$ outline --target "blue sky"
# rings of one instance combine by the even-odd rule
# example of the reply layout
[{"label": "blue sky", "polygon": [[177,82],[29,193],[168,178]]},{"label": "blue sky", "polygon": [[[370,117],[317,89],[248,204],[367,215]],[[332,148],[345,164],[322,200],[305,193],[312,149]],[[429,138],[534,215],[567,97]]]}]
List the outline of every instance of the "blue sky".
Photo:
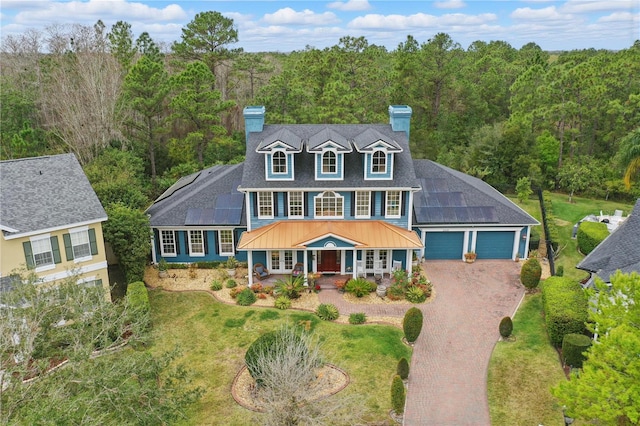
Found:
[{"label": "blue sky", "polygon": [[393,51],[410,34],[423,43],[438,32],[446,32],[465,49],[475,40],[503,40],[518,48],[532,41],[547,50],[562,50],[592,48],[619,49],[630,47],[640,36],[640,0],[574,0],[564,1],[542,0],[483,1],[467,0],[410,1],[343,0],[333,1],[186,1],[97,0],[75,1],[43,0],[2,0],[0,7],[0,36],[23,33],[29,29],[44,30],[47,26],[72,24],[93,25],[99,18],[109,27],[119,20],[129,22],[136,37],[146,30],[156,42],[167,45],[180,38],[181,30],[199,12],[213,10],[233,19],[239,33],[239,42],[233,47],[241,47],[248,51],[278,51],[285,52],[304,49],[307,45],[319,48],[335,45],[342,36],[364,36],[370,44],[382,45]]}]

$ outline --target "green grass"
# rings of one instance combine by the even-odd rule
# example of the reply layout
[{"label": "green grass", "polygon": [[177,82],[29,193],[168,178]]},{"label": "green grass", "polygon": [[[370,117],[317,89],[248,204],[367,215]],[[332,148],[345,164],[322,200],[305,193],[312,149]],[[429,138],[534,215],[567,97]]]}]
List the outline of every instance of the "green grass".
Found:
[{"label": "green grass", "polygon": [[394,327],[379,325],[353,326],[320,321],[315,314],[298,311],[231,306],[216,302],[210,295],[202,293],[173,293],[158,291],[150,291],[153,326],[152,351],[159,353],[179,346],[183,354],[180,361],[192,371],[194,376],[193,384],[202,386],[206,391],[201,400],[192,408],[183,424],[234,425],[251,424],[255,414],[239,406],[231,397],[231,385],[236,374],[244,364],[244,355],[249,345],[262,334],[275,329],[284,323],[309,327],[319,339],[325,359],[343,369],[349,374],[351,382],[346,389],[322,403],[330,403],[331,398],[340,398],[344,395],[358,394],[357,403],[367,411],[365,422],[381,423],[387,420],[390,407],[390,388],[398,360],[402,357],[410,359],[411,349],[401,343],[402,331]]},{"label": "green grass", "polygon": [[515,341],[498,342],[491,357],[488,374],[488,393],[491,421],[495,425],[555,425],[562,424],[562,411],[548,389],[565,379],[556,351],[549,343],[543,318],[541,293],[526,296],[513,321]]}]

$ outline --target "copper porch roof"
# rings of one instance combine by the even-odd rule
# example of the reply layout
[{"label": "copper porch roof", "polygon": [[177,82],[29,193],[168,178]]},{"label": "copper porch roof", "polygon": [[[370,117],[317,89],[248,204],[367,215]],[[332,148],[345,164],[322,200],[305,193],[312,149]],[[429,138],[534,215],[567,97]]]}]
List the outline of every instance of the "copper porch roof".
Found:
[{"label": "copper porch roof", "polygon": [[372,248],[417,249],[422,247],[422,243],[416,233],[382,221],[335,221],[302,220],[298,221],[279,221],[243,234],[238,244],[238,250],[295,249],[303,249],[310,243],[326,237],[333,237],[353,244],[354,248],[363,249]]}]

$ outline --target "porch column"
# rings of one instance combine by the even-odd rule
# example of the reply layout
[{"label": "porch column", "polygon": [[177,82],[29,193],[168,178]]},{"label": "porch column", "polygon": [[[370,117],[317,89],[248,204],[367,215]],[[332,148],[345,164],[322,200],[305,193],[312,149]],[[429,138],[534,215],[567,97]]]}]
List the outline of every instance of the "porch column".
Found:
[{"label": "porch column", "polygon": [[304,286],[307,287],[308,287],[308,251],[305,249],[303,253],[303,258],[304,278]]},{"label": "porch column", "polygon": [[355,279],[357,278],[357,251],[354,247],[352,257],[352,278]]},{"label": "porch column", "polygon": [[249,250],[247,255],[248,275],[248,283],[249,287],[252,287],[253,283],[253,267],[252,252],[253,251]]}]

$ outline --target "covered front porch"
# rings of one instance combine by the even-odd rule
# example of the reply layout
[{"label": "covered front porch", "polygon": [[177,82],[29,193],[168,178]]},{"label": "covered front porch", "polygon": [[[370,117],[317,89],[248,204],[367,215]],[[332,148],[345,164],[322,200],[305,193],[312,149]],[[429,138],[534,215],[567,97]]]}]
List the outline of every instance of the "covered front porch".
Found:
[{"label": "covered front porch", "polygon": [[[257,279],[264,282],[268,277],[280,275],[287,276],[300,272],[308,284],[310,274],[325,276],[342,276],[350,278],[361,276],[389,276],[394,269],[409,269],[415,252],[423,247],[416,233],[381,221],[280,221],[243,234],[238,244],[238,250],[247,252],[247,258],[250,271],[249,278],[249,286]],[[256,267],[261,271],[267,271],[262,277],[255,273]]]}]

